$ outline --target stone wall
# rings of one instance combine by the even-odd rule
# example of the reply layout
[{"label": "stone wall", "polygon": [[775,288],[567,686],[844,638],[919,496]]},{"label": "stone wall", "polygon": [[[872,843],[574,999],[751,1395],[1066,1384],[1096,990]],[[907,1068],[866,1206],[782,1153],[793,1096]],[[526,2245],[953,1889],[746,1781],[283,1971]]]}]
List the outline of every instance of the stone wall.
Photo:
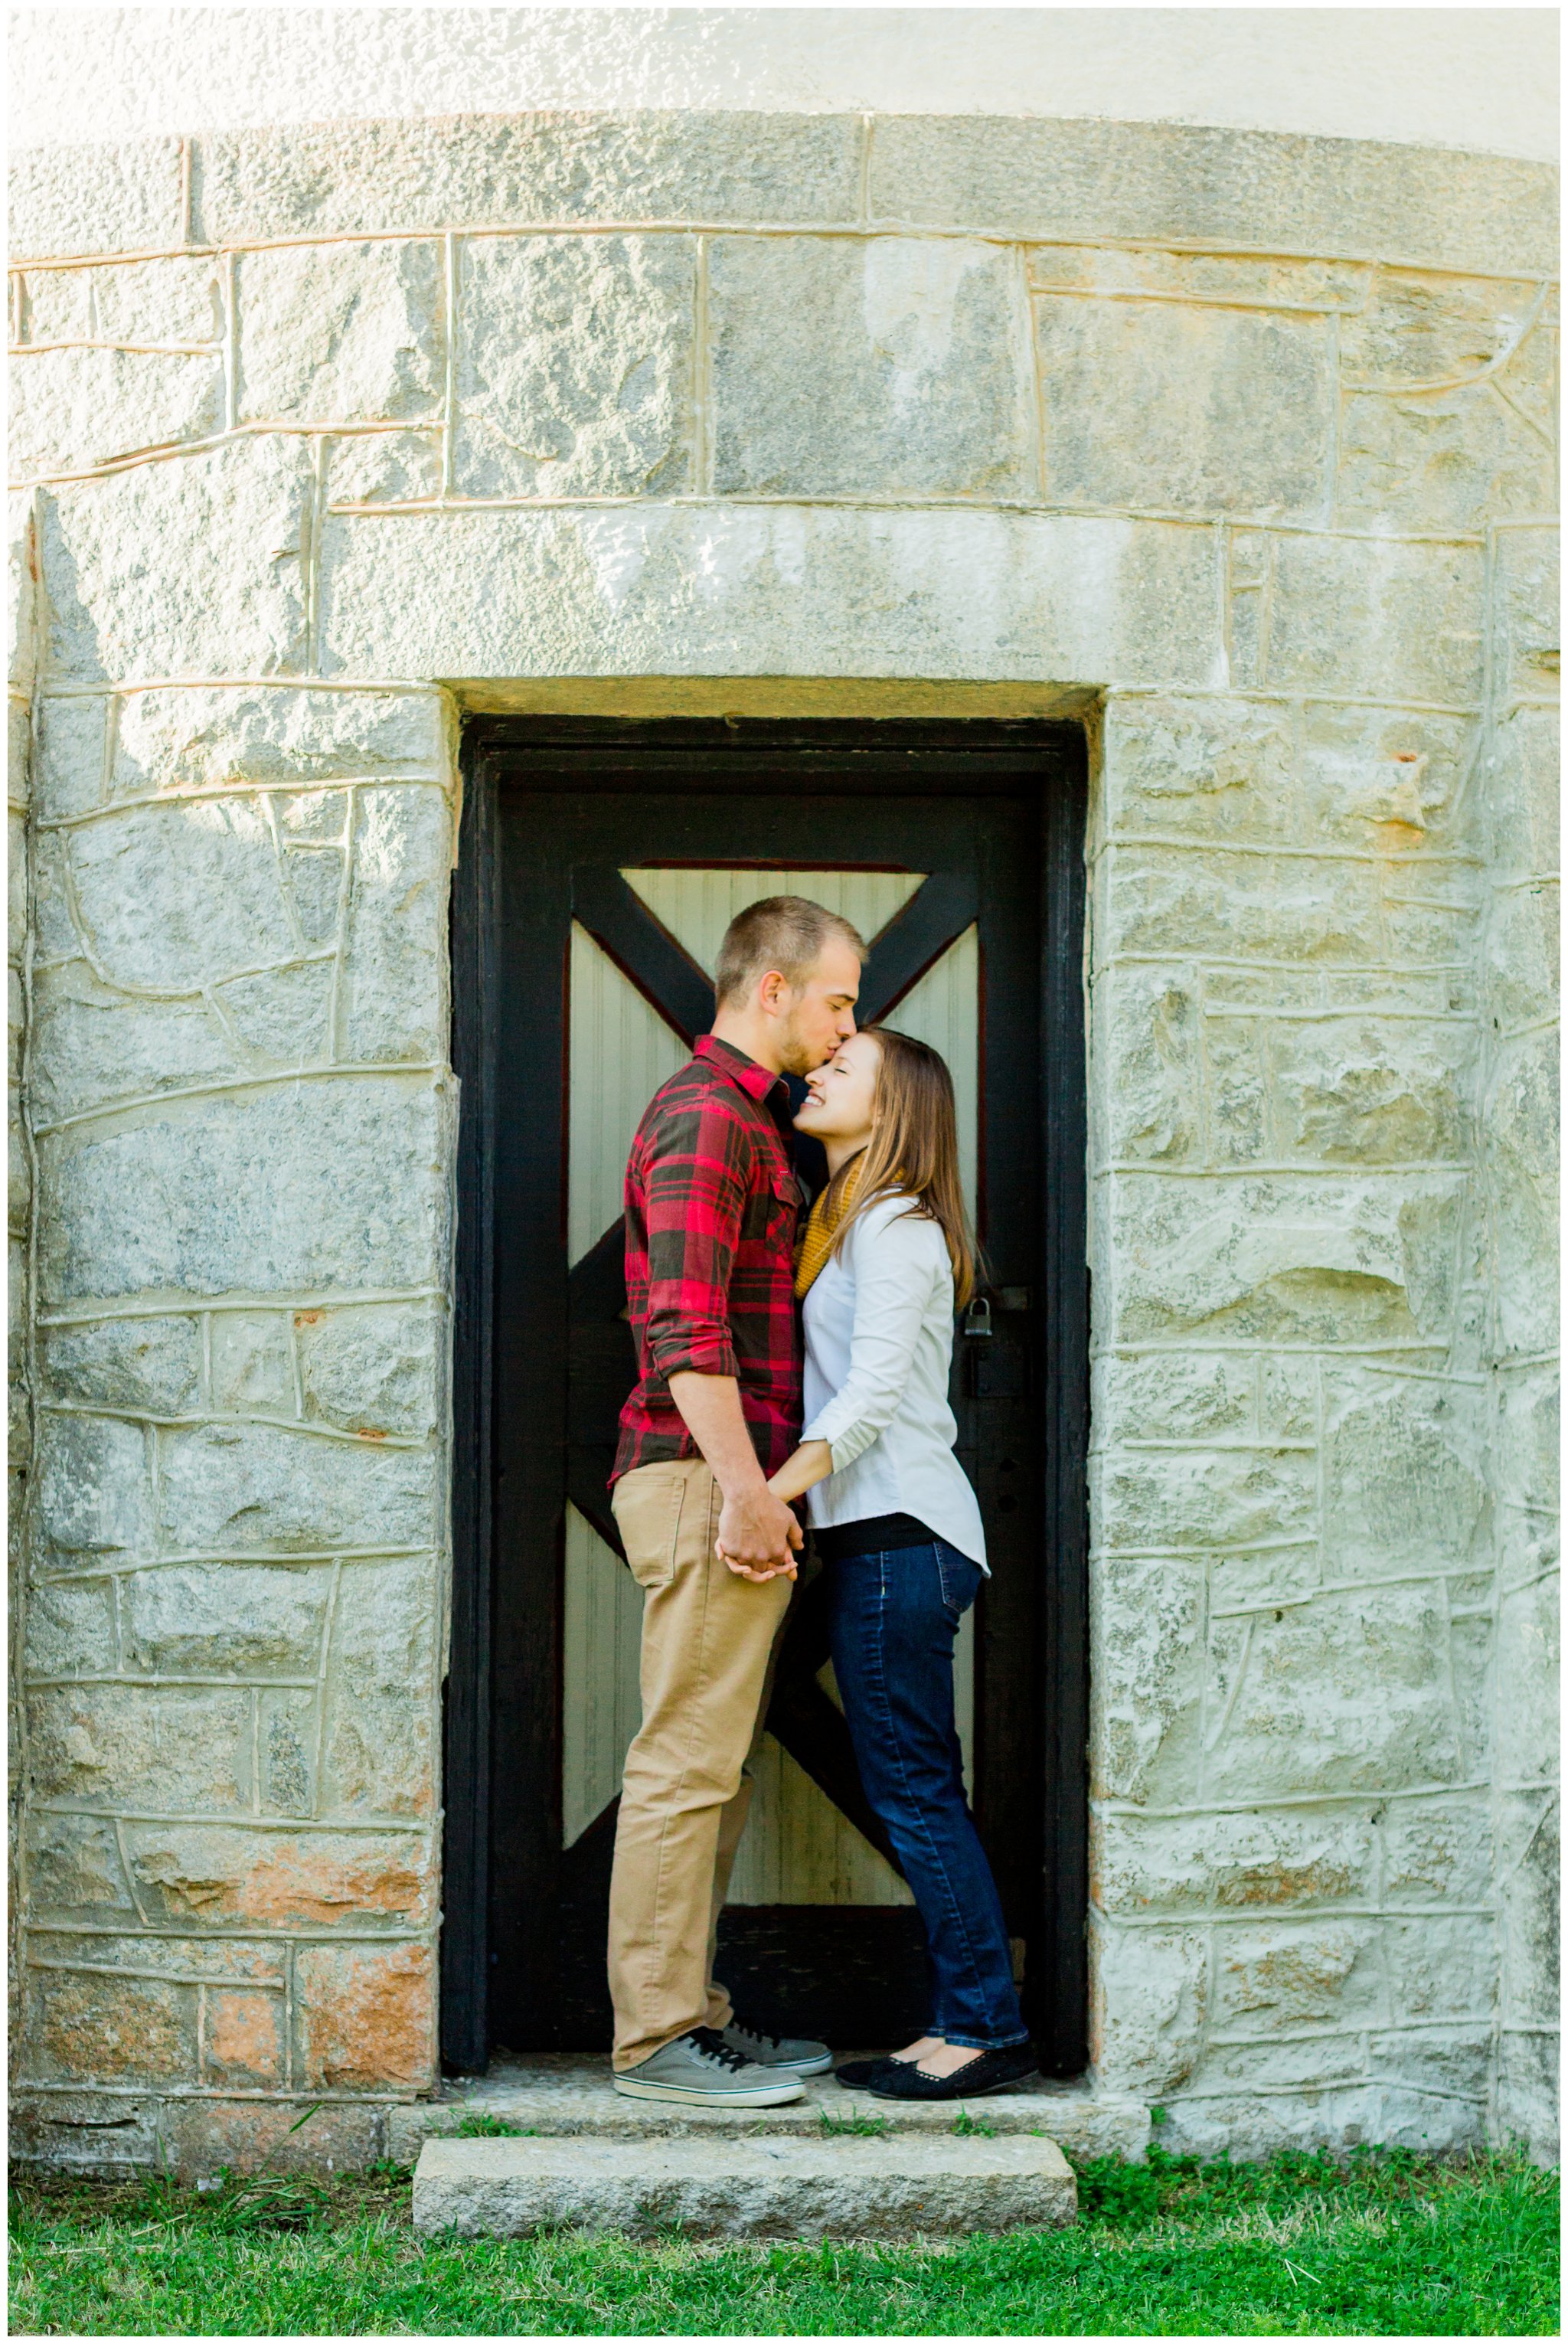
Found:
[{"label": "stone wall", "polygon": [[1172,2138],[1250,2151],[1281,2139],[1553,2140],[1553,1160],[1549,514],[1555,402],[1551,176],[1529,164],[1339,142],[1111,124],[694,114],[365,123],[17,158],[15,444],[39,576],[30,884],[38,1462],[29,1519],[19,2112],[35,2154],[92,2161],[368,2155],[389,2102],[432,2080],[452,1130],[444,924],[460,712],[478,708],[1081,709],[1097,742],[1090,959],[1094,1294],[1093,1942],[1097,2075],[1169,2107]]}]

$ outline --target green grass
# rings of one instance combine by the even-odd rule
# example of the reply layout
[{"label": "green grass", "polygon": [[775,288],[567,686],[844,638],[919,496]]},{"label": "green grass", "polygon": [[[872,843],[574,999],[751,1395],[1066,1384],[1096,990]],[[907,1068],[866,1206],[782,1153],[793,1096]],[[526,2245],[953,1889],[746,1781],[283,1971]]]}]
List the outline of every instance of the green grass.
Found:
[{"label": "green grass", "polygon": [[92,2334],[798,2335],[1548,2334],[1558,2332],[1557,2179],[1511,2156],[1439,2163],[1399,2152],[1333,2161],[1293,2155],[1262,2166],[1202,2165],[1154,2152],[1147,2167],[1095,2160],[1080,2172],[1081,2219],[1076,2229],[930,2247],[704,2246],[676,2241],[649,2248],[560,2236],[526,2242],[424,2241],[408,2229],[408,2175],[391,2167],[328,2184],[259,2177],[199,2194],[158,2180],[116,2187],[55,2177],[23,2178],[12,2190],[13,2332]]}]

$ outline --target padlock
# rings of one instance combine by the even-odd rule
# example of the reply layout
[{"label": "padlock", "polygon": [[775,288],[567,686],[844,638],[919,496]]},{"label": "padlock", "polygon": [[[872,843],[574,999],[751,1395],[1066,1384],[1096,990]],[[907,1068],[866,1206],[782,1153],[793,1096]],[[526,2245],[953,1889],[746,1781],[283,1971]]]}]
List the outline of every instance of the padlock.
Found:
[{"label": "padlock", "polygon": [[992,1339],[991,1305],[987,1297],[976,1297],[969,1305],[963,1318],[962,1333],[967,1338]]}]

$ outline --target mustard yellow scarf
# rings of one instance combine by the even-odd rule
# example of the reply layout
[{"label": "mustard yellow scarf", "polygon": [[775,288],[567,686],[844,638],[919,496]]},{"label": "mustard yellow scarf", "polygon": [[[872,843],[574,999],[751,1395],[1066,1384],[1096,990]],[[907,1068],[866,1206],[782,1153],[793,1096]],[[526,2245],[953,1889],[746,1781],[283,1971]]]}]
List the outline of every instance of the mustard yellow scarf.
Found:
[{"label": "mustard yellow scarf", "polygon": [[829,1258],[835,1236],[851,1204],[864,1167],[865,1151],[856,1157],[835,1197],[832,1182],[816,1197],[794,1252],[794,1291],[798,1299],[806,1294]]}]

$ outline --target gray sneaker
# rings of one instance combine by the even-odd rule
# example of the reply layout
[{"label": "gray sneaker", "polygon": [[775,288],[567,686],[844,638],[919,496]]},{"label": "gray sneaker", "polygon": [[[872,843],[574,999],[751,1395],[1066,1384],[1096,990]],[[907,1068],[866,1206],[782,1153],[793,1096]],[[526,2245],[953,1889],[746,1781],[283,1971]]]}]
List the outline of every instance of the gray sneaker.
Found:
[{"label": "gray sneaker", "polygon": [[624,2096],[719,2107],[773,2107],[802,2098],[803,2087],[796,2070],[755,2065],[715,2030],[701,2026],[673,2040],[634,2068],[613,2075],[614,2090]]},{"label": "gray sneaker", "polygon": [[736,2021],[721,2030],[722,2039],[753,2065],[777,2071],[789,2071],[803,2077],[829,2072],[832,2065],[832,2055],[827,2044],[808,2038],[780,2038],[753,2030]]}]

